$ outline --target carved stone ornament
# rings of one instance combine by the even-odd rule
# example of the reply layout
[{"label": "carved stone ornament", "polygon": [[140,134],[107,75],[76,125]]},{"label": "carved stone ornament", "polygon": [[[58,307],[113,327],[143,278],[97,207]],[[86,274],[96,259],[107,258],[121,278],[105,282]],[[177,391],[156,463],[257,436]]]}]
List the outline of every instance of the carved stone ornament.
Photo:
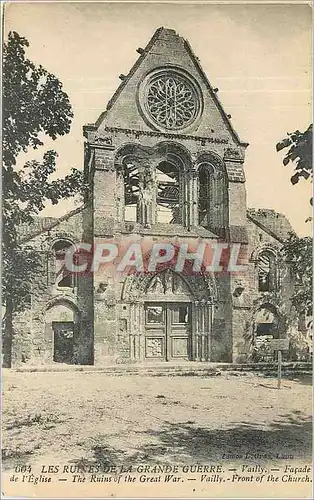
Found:
[{"label": "carved stone ornament", "polygon": [[147,118],[159,128],[172,131],[183,129],[189,126],[196,120],[200,113],[201,109],[201,95],[197,85],[190,76],[178,70],[170,68],[153,72],[153,74],[148,76],[142,86],[140,98],[142,109]]},{"label": "carved stone ornament", "polygon": [[239,150],[232,148],[228,148],[225,150],[224,157],[225,158],[227,158],[241,160],[242,158],[241,154],[239,151]]},{"label": "carved stone ornament", "polygon": [[113,145],[113,142],[112,137],[107,136],[103,136],[99,135],[97,137],[96,135],[93,142],[97,144],[101,144],[111,146]]},{"label": "carved stone ornament", "polygon": [[[184,134],[180,133],[166,133],[163,128],[163,131],[140,130],[136,130],[124,128],[116,127],[106,127],[105,131],[116,134],[124,134],[128,137],[133,136],[138,139],[142,136],[155,137],[160,137],[168,139],[189,140],[194,140],[204,144],[208,143],[211,144],[228,144],[229,142],[228,138],[214,137],[205,137],[207,138],[197,136]],[[142,101],[142,99],[139,100]]]}]

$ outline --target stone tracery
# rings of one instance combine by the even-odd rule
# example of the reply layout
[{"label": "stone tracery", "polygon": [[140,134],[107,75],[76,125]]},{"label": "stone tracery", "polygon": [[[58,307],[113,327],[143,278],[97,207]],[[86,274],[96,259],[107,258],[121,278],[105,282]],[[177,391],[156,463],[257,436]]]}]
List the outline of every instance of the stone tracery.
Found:
[{"label": "stone tracery", "polygon": [[178,75],[165,73],[160,75],[148,85],[146,100],[149,113],[154,120],[160,125],[167,129],[178,129],[188,125],[192,122],[196,115],[197,111],[197,99],[192,85],[184,78]]}]

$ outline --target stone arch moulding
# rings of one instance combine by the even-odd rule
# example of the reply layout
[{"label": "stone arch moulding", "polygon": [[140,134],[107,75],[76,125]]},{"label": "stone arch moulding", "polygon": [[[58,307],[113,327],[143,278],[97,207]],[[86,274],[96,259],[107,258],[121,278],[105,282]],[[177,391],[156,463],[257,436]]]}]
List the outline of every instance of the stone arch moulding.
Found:
[{"label": "stone arch moulding", "polygon": [[68,242],[72,245],[77,245],[75,244],[79,243],[79,239],[75,237],[72,233],[60,233],[62,232],[58,233],[53,232],[53,228],[52,230],[49,230],[42,241],[41,246],[41,250],[45,251],[52,255],[53,253],[53,246],[59,241],[63,240]]},{"label": "stone arch moulding", "polygon": [[140,275],[133,274],[126,277],[122,287],[121,300],[124,302],[144,302],[146,294],[153,280],[157,277],[165,273],[170,273],[174,276],[178,276],[186,287],[192,300],[197,301],[207,301],[213,303],[217,302],[217,288],[215,279],[213,276],[209,275],[196,274],[191,276],[178,273],[170,268],[161,270],[160,272]]},{"label": "stone arch moulding", "polygon": [[155,149],[157,154],[163,159],[167,160],[171,162],[173,158],[177,158],[180,162],[177,166],[184,168],[185,170],[189,170],[192,166],[192,157],[190,151],[184,146],[174,141],[163,141],[156,144]]},{"label": "stone arch moulding", "polygon": [[[65,265],[65,253],[61,253],[61,258],[57,261],[57,251],[56,247],[58,243],[67,244],[61,249],[66,250],[70,248],[76,251],[78,247],[77,246],[79,241],[71,236],[69,236],[65,233],[63,237],[61,234],[55,235],[51,241],[49,241],[48,262],[48,280],[49,284],[53,284],[59,286],[60,281],[64,279],[63,278],[71,276],[67,272]],[[70,281],[67,285],[63,284],[62,287],[73,288],[77,287],[77,278],[74,273],[71,277]],[[60,266],[56,266],[56,264],[59,260]]]},{"label": "stone arch moulding", "polygon": [[154,164],[159,161],[166,160],[170,161],[176,156],[181,163],[181,165],[189,169],[192,164],[192,159],[190,151],[184,146],[176,142],[170,141],[158,142],[155,146],[147,146],[134,142],[129,142],[121,145],[115,155],[114,163],[117,168],[121,168],[125,159],[130,158],[134,159],[137,157],[140,159],[152,162]]},{"label": "stone arch moulding", "polygon": [[194,165],[195,163],[197,170],[200,165],[204,163],[208,163],[212,165],[218,170],[222,172],[226,177],[227,179],[227,171],[225,163],[223,159],[216,153],[212,151],[208,151],[204,152],[201,152],[196,155],[194,161]]},{"label": "stone arch moulding", "polygon": [[55,307],[60,306],[64,306],[73,311],[74,317],[78,320],[80,319],[81,315],[80,311],[78,307],[73,300],[69,297],[62,295],[63,296],[59,296],[55,297],[49,301],[46,305],[44,309],[44,314],[46,314],[50,311]]},{"label": "stone arch moulding", "polygon": [[[188,224],[192,202],[189,196],[189,190],[188,185],[190,181],[190,174],[192,167],[192,161],[190,152],[183,146],[177,142],[167,141],[163,141],[151,146],[145,146],[135,143],[127,143],[122,146],[115,155],[114,164],[117,171],[119,187],[119,209],[121,217],[125,219],[125,193],[127,192],[132,202],[133,206],[136,205],[136,214],[132,213],[132,220],[140,223],[148,227],[157,222],[157,213],[158,183],[156,178],[159,167],[162,162],[167,162],[173,167],[177,169],[177,179],[178,197],[177,218],[179,223]],[[134,165],[130,171],[127,166],[127,160]],[[128,189],[126,192],[125,173],[127,175]],[[133,176],[134,183],[130,183],[131,176]]]},{"label": "stone arch moulding", "polygon": [[265,243],[262,245],[260,245],[253,249],[253,250],[250,257],[250,261],[253,262],[257,262],[259,258],[260,255],[264,252],[270,252],[275,258],[277,262],[278,258],[278,254],[279,250],[278,246],[272,243]]},{"label": "stone arch moulding", "polygon": [[49,242],[50,248],[52,250],[54,245],[59,241],[65,241],[71,244],[71,245],[75,245],[80,241],[71,234],[65,233],[59,233],[59,234],[51,236],[50,238],[51,238]]},{"label": "stone arch moulding", "polygon": [[252,312],[254,316],[259,310],[263,309],[267,309],[275,315],[279,316],[278,317],[278,318],[282,316],[278,306],[273,303],[269,301],[266,301],[262,299],[256,304]]},{"label": "stone arch moulding", "polygon": [[117,168],[122,167],[125,159],[129,157],[134,157],[140,154],[145,158],[149,156],[151,148],[142,145],[135,142],[129,142],[122,144],[116,152],[114,158],[114,163]]}]

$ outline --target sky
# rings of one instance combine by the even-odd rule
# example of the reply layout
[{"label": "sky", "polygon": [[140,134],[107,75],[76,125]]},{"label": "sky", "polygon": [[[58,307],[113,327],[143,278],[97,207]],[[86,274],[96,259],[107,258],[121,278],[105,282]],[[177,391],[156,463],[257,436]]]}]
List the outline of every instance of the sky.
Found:
[{"label": "sky", "polygon": [[[283,153],[276,153],[276,143],[294,130],[304,131],[312,121],[312,84],[311,7],[307,4],[208,3],[135,3],[103,2],[15,3],[5,5],[5,35],[12,29],[31,42],[26,55],[34,62],[42,65],[60,79],[73,107],[74,117],[70,134],[55,141],[46,140],[44,148],[37,152],[31,151],[19,160],[38,158],[45,150],[53,148],[58,152],[58,176],[64,176],[71,167],[83,169],[83,141],[82,128],[84,124],[95,122],[119,84],[119,75],[127,73],[138,57],[137,48],[146,46],[156,29],[161,26],[172,28],[189,41],[212,85],[219,88],[219,97],[226,112],[232,114],[232,123],[242,140],[249,142],[246,154],[245,168],[248,207],[271,208],[286,215],[299,235],[310,234],[311,225],[304,220],[311,215],[310,200],[312,185],[303,180],[293,187],[290,180],[294,167],[282,165]],[[56,207],[47,206],[43,215],[58,216],[73,208],[73,202],[62,202]]]}]

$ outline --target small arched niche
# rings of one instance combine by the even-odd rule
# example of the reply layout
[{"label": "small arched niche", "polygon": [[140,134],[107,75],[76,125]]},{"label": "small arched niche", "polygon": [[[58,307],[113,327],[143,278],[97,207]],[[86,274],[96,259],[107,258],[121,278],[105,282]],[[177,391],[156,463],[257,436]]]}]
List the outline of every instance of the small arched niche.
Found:
[{"label": "small arched niche", "polygon": [[54,362],[61,363],[72,364],[74,361],[74,349],[75,337],[78,331],[79,317],[77,309],[71,304],[65,301],[61,301],[55,303],[48,308],[45,318],[46,330],[52,338],[52,358]]}]

